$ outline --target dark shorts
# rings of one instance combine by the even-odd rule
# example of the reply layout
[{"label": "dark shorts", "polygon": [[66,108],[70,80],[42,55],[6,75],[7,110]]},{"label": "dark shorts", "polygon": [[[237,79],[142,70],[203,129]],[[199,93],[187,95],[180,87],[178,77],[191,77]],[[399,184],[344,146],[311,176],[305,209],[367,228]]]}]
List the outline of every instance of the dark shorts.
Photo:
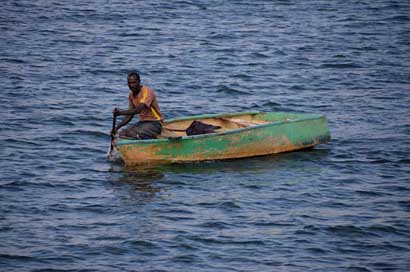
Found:
[{"label": "dark shorts", "polygon": [[137,123],[132,125],[131,125],[124,129],[120,131],[119,136],[123,138],[128,138],[144,140],[147,139],[155,139],[161,132],[162,128],[162,124],[158,121],[141,121]]}]

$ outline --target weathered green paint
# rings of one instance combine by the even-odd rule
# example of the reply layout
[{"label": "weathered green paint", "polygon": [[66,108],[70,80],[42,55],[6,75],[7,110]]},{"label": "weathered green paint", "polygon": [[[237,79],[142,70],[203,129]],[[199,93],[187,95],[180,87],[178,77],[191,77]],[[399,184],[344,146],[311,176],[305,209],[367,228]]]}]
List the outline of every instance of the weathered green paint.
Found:
[{"label": "weathered green paint", "polygon": [[232,130],[226,132],[193,136],[187,136],[177,140],[160,139],[150,140],[129,140],[121,139],[116,142],[116,147],[127,165],[133,165],[143,163],[168,162],[175,162],[237,158],[269,154],[290,151],[308,147],[321,143],[327,143],[330,139],[330,134],[328,128],[326,117],[315,114],[305,114],[274,112],[267,113],[251,112],[243,113],[206,115],[194,116],[174,119],[167,122],[170,123],[185,120],[197,120],[220,117],[238,117],[246,115],[251,115],[253,120],[261,120],[270,122],[270,123]]}]

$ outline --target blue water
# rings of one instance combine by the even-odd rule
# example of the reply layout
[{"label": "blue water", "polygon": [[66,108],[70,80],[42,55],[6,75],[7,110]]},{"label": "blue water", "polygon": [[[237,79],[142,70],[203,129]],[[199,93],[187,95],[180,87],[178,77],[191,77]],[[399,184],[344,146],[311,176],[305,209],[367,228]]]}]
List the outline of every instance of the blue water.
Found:
[{"label": "blue water", "polygon": [[[410,271],[410,2],[388,0],[336,1],[211,1],[67,1],[3,1],[0,11],[0,118],[0,271]],[[333,140],[312,150],[238,160],[152,167],[126,168],[119,162],[107,162],[113,107],[127,107],[126,73],[131,69],[139,69],[144,83],[156,90],[162,111],[167,118],[197,114],[244,111],[284,111],[318,113],[327,115]]]}]

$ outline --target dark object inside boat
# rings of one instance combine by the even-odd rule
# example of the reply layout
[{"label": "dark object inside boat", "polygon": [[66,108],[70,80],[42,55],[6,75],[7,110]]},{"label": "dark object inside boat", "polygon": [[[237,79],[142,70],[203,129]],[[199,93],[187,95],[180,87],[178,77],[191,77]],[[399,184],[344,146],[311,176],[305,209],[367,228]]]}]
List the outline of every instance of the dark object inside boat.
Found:
[{"label": "dark object inside boat", "polygon": [[222,127],[203,123],[204,122],[197,121],[193,121],[190,126],[186,129],[186,133],[188,136],[195,135],[206,134],[211,133],[215,133],[215,130],[219,129]]}]

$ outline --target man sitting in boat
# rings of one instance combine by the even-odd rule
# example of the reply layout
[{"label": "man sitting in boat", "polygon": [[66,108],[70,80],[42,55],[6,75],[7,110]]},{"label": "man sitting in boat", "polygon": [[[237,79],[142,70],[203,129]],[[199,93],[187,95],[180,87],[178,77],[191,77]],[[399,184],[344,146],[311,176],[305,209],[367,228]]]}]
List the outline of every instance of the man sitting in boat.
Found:
[{"label": "man sitting in boat", "polygon": [[130,92],[128,96],[129,104],[129,110],[120,110],[116,108],[112,111],[115,116],[125,115],[125,117],[112,132],[114,137],[118,130],[129,123],[133,119],[134,115],[139,114],[139,122],[128,127],[120,131],[119,136],[123,138],[142,139],[140,140],[149,139],[154,139],[160,134],[162,129],[163,115],[162,116],[154,91],[150,88],[141,84],[139,72],[133,71],[128,74],[128,85]]}]

